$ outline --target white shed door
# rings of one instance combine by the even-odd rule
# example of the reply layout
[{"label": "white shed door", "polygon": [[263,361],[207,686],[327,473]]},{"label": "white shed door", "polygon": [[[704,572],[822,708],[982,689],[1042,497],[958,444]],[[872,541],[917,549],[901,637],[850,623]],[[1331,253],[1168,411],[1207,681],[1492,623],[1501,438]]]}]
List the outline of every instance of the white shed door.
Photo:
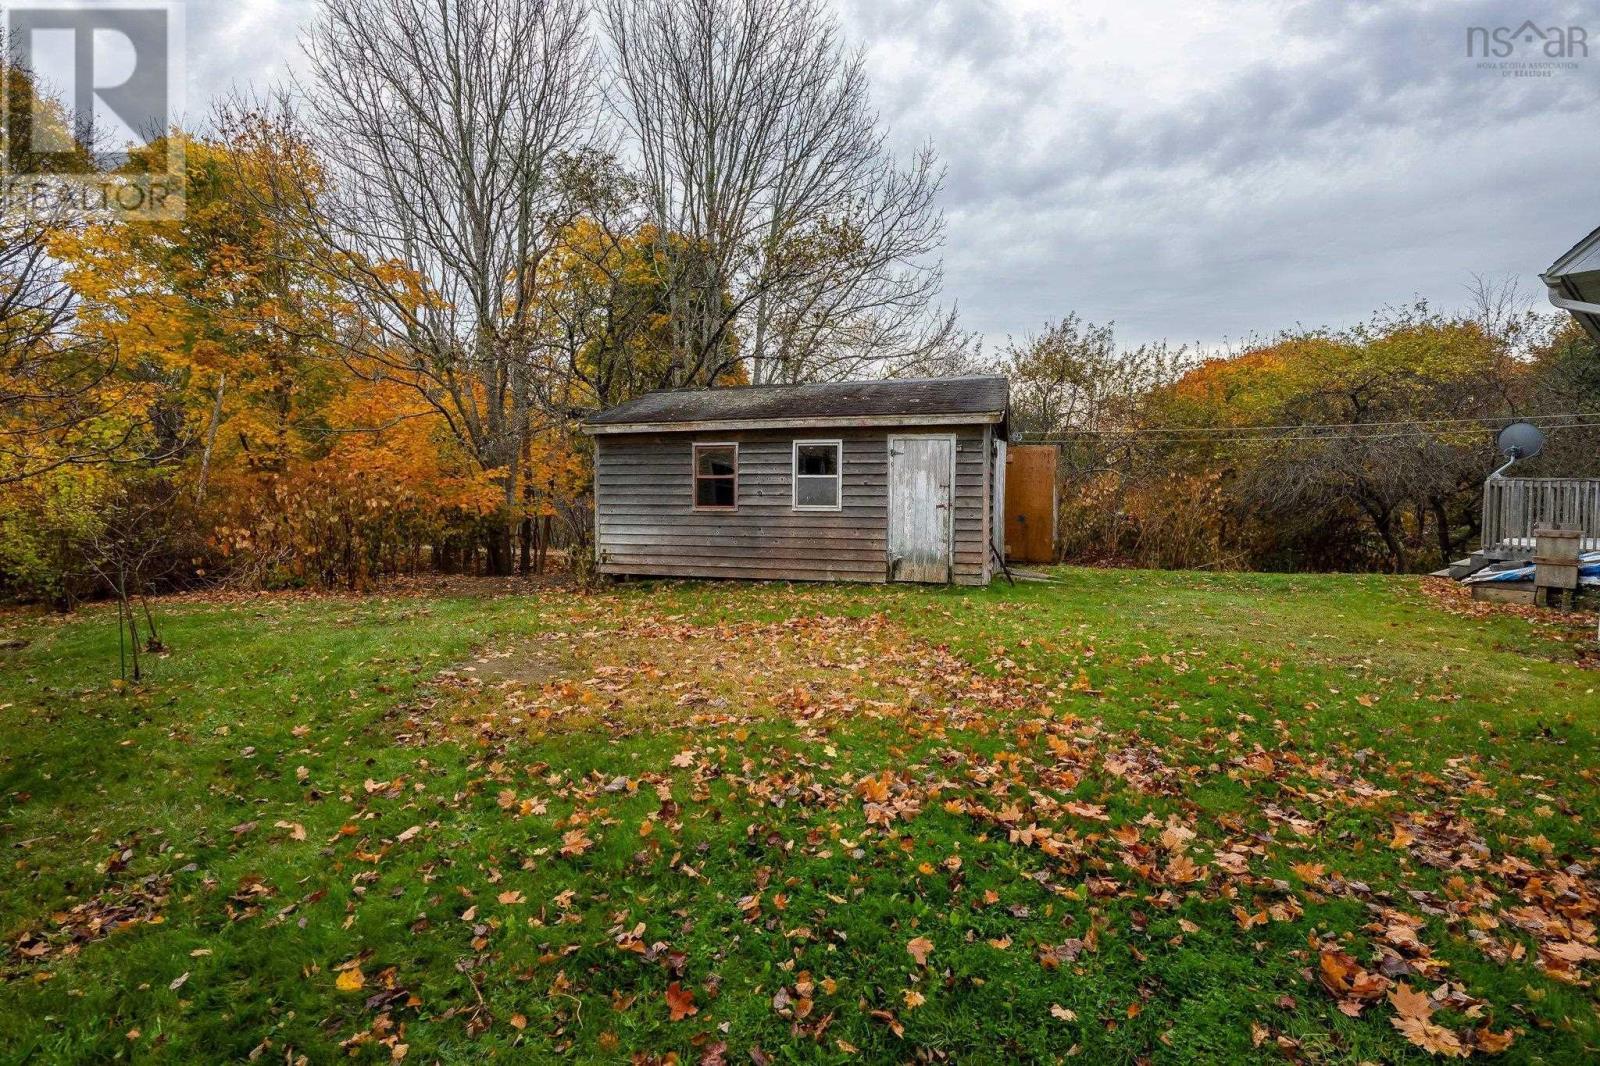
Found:
[{"label": "white shed door", "polygon": [[952,525],[954,465],[954,439],[947,437],[893,436],[889,437],[888,520],[888,572],[890,580],[943,583],[951,580]]}]

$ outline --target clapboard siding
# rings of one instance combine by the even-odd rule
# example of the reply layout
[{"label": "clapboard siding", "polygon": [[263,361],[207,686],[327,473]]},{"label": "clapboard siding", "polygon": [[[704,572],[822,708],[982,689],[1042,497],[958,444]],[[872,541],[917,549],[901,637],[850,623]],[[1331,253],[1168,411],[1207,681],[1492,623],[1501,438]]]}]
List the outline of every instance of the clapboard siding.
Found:
[{"label": "clapboard siding", "polygon": [[[889,429],[604,435],[596,438],[595,480],[597,546],[601,573],[617,575],[721,577],[881,582],[886,579],[888,445]],[[954,499],[954,580],[979,585],[987,578],[989,434],[986,424],[968,426],[895,429],[893,433],[954,435],[957,439]],[[842,441],[842,508],[838,511],[795,511],[792,506],[792,444],[796,439]],[[723,442],[739,444],[737,511],[696,511],[692,505],[692,445]]]}]

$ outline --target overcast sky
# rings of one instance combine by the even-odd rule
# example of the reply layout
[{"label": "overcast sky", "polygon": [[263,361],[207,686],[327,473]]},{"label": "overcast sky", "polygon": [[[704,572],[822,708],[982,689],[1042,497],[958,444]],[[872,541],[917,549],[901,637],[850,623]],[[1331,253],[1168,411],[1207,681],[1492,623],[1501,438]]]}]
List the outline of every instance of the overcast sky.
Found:
[{"label": "overcast sky", "polygon": [[[1594,4],[1383,0],[1377,3],[1108,0],[839,0],[845,30],[867,53],[876,103],[901,150],[931,140],[947,165],[946,299],[959,302],[964,323],[996,345],[1073,310],[1093,321],[1116,320],[1121,340],[1223,341],[1295,326],[1344,325],[1417,293],[1447,308],[1460,305],[1473,272],[1517,276],[1543,299],[1536,275],[1600,220],[1600,7]],[[236,83],[266,83],[296,63],[298,27],[309,17],[313,0],[191,0],[188,6],[189,112],[202,115],[208,98]],[[1468,27],[1517,26],[1530,17],[1541,27],[1584,27],[1594,53],[1541,77],[1510,77],[1467,56]],[[1538,48],[1520,43],[1513,60],[1544,60]]]}]

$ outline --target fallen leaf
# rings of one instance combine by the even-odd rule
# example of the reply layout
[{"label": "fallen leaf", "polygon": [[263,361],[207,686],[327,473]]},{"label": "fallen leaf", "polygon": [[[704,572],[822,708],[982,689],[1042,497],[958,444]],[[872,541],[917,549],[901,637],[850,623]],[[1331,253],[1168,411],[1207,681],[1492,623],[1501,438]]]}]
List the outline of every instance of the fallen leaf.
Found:
[{"label": "fallen leaf", "polygon": [[1391,1023],[1410,1043],[1431,1053],[1451,1057],[1467,1057],[1469,1051],[1462,1044],[1456,1033],[1449,1029],[1422,1018],[1407,1016],[1397,1016],[1390,1019]]},{"label": "fallen leaf", "polygon": [[698,1008],[695,1004],[693,991],[684,989],[678,981],[670,983],[665,994],[670,1014],[670,1020],[675,1022],[698,1013]]},{"label": "fallen leaf", "polygon": [[1425,993],[1413,990],[1406,983],[1402,982],[1389,992],[1389,1000],[1401,1016],[1419,1018],[1425,1020],[1431,1018],[1434,1010],[1434,1003]]}]

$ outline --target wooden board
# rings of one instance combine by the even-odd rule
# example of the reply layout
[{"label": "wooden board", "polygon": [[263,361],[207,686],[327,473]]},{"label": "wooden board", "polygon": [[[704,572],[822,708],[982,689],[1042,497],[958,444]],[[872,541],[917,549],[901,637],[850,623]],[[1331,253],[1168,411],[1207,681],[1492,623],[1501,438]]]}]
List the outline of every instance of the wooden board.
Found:
[{"label": "wooden board", "polygon": [[1472,599],[1479,602],[1502,603],[1524,605],[1533,605],[1535,598],[1535,590],[1532,584],[1527,582],[1508,583],[1496,583],[1485,582],[1472,584]]},{"label": "wooden board", "polygon": [[1012,445],[1007,449],[1004,496],[1005,514],[1005,554],[1008,560],[1026,563],[1056,563],[1057,487],[1057,469],[1058,451],[1054,445]]},{"label": "wooden board", "polygon": [[952,495],[955,472],[955,437],[894,435],[888,438],[889,472],[888,497],[888,567],[891,580],[937,583],[949,582],[952,576]]}]

